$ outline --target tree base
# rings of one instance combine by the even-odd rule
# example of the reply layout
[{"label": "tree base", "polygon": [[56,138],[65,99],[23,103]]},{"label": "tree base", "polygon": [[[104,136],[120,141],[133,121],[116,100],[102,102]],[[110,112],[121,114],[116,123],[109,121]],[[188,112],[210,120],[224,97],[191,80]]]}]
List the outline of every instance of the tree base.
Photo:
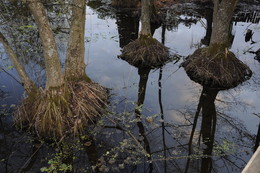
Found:
[{"label": "tree base", "polygon": [[104,113],[104,108],[107,98],[107,93],[106,89],[95,83],[83,81],[69,83],[61,88],[49,89],[50,90],[35,93],[31,93],[22,103],[18,109],[15,113],[15,121],[17,125],[21,127],[25,127],[36,132],[37,135],[41,137],[52,137],[57,138],[61,137],[66,134],[74,133],[75,134],[80,133],[86,125],[93,121]]},{"label": "tree base", "polygon": [[252,76],[252,72],[248,66],[238,59],[237,59],[233,53],[227,50],[225,51],[219,51],[217,52],[209,48],[202,48],[198,49],[191,55],[188,58],[182,65],[190,79],[204,86],[221,90],[229,89],[235,87],[240,84],[247,80]]},{"label": "tree base", "polygon": [[123,48],[122,53],[120,56],[120,58],[126,61],[130,64],[136,67],[149,68],[154,68],[162,66],[170,59],[169,49],[162,44],[151,36],[144,36],[142,35],[141,37],[130,43]]}]

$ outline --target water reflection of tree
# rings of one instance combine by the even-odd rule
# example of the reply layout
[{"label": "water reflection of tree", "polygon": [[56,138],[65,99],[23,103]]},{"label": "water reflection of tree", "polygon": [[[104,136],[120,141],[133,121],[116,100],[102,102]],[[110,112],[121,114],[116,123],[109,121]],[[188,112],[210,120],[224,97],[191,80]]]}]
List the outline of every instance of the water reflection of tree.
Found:
[{"label": "water reflection of tree", "polygon": [[[206,144],[206,148],[203,151],[203,156],[201,164],[201,172],[211,172],[212,168],[212,161],[210,157],[211,157],[213,149],[214,139],[216,127],[216,122],[217,120],[216,115],[216,111],[214,102],[218,92],[218,90],[208,88],[204,87],[199,100],[198,109],[194,118],[194,121],[192,130],[189,142],[189,156],[192,154],[192,143],[194,135],[200,110],[201,108],[202,110],[202,116],[201,131],[202,141],[205,146]],[[190,161],[189,157],[186,165],[185,173],[186,172],[188,172],[189,165]]]},{"label": "water reflection of tree", "polygon": [[118,11],[116,14],[116,23],[118,27],[119,41],[120,47],[122,48],[128,44],[130,42],[138,38],[139,24],[139,16],[137,12],[138,11],[132,11],[126,10],[128,11],[122,10],[124,11]]},{"label": "water reflection of tree", "polygon": [[[43,51],[41,46],[41,42],[37,28],[34,22],[27,5],[18,1],[2,1],[0,5],[1,10],[3,15],[0,16],[1,30],[2,34],[6,36],[10,44],[14,49],[15,52],[18,56],[18,58],[25,67],[25,69],[30,77],[35,81],[38,86],[44,86],[45,80],[45,66],[43,58]],[[48,16],[53,27],[53,31],[58,41],[58,47],[61,59],[62,64],[64,65],[65,59],[65,41],[68,36],[68,13],[68,5],[59,4],[55,6],[56,0],[50,3],[45,0],[46,9],[48,12]]]}]

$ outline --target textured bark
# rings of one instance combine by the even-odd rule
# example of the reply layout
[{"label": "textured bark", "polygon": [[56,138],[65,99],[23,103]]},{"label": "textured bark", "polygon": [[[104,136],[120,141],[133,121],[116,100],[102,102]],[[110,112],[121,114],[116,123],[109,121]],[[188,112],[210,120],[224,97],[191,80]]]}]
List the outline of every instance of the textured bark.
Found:
[{"label": "textured bark", "polygon": [[68,44],[67,55],[66,64],[65,75],[66,79],[70,80],[81,79],[85,74],[84,54],[85,52],[84,41],[85,25],[85,21],[86,1],[84,0],[73,0],[72,15],[72,22],[70,32],[70,36]]},{"label": "textured bark", "polygon": [[210,46],[212,46],[216,44],[220,44],[225,46],[228,47],[229,39],[229,35],[230,25],[235,7],[236,7],[238,0],[214,0],[214,7],[213,26],[212,33],[211,37]]},{"label": "textured bark", "polygon": [[141,24],[141,28],[140,35],[151,35],[150,17],[150,0],[142,0],[142,9]]},{"label": "textured bark", "polygon": [[64,78],[62,74],[61,63],[60,65],[59,57],[55,40],[48,18],[43,5],[40,1],[41,0],[27,0],[29,8],[35,20],[37,26],[39,30],[40,36],[42,42],[44,54],[45,63],[46,71],[46,79],[47,77],[46,85],[46,89],[62,86],[64,82]]},{"label": "textured bark", "polygon": [[0,43],[2,43],[7,53],[8,54],[11,61],[16,70],[17,71],[23,85],[25,90],[28,92],[32,91],[31,90],[34,86],[34,84],[30,79],[24,68],[20,62],[16,54],[12,48],[9,44],[5,37],[3,36],[1,32],[0,33]]}]

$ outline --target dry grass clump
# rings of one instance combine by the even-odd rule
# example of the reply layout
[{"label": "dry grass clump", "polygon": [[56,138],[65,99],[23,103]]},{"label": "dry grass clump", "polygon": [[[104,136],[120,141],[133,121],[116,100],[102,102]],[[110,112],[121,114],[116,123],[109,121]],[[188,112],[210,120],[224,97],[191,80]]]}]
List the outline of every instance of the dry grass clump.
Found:
[{"label": "dry grass clump", "polygon": [[130,43],[123,48],[122,53],[119,57],[126,61],[130,64],[136,67],[150,67],[155,68],[164,65],[169,59],[170,54],[169,53],[169,49],[162,44],[158,41],[150,36],[141,36],[141,37]]},{"label": "dry grass clump", "polygon": [[220,51],[214,52],[209,48],[202,48],[197,50],[191,55],[188,58],[183,64],[184,69],[190,78],[194,81],[204,86],[215,88],[222,90],[229,89],[235,87],[250,78],[252,74],[252,72],[248,66],[243,63],[243,62],[236,58],[234,54],[226,49],[225,51]]},{"label": "dry grass clump", "polygon": [[54,92],[49,90],[45,91],[45,90],[35,93],[30,94],[22,103],[18,109],[15,114],[15,118],[16,124],[20,125],[21,127],[25,127],[36,132],[38,136],[42,136],[59,138],[67,133],[77,133],[81,132],[86,125],[90,122],[94,121],[96,117],[101,116],[104,112],[104,108],[107,97],[107,92],[104,88],[97,84],[83,81],[79,81],[81,82],[69,83],[63,88],[57,92],[57,90]]}]

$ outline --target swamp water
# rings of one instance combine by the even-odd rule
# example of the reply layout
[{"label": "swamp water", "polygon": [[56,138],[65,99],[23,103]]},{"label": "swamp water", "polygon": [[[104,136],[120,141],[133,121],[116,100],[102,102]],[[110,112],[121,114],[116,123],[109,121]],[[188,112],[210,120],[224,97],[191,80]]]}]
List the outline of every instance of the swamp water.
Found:
[{"label": "swamp water", "polygon": [[[92,80],[110,89],[109,113],[96,125],[89,128],[91,139],[84,144],[76,143],[71,148],[75,157],[73,164],[74,172],[91,172],[93,167],[102,172],[148,172],[152,170],[156,172],[210,172],[240,172],[253,154],[255,139],[260,119],[260,65],[253,53],[260,48],[260,40],[259,7],[255,6],[242,5],[235,15],[231,35],[231,51],[252,69],[253,73],[252,78],[236,88],[225,91],[220,91],[215,99],[212,95],[213,91],[202,91],[202,87],[189,79],[181,65],[185,57],[192,53],[198,48],[208,45],[210,29],[206,27],[210,20],[210,10],[193,4],[186,4],[180,7],[174,7],[163,12],[164,17],[163,24],[156,27],[153,36],[158,40],[164,42],[165,46],[169,47],[173,55],[173,59],[160,69],[152,69],[147,77],[138,74],[138,69],[119,58],[121,48],[132,40],[137,39],[139,23],[139,12],[137,11],[107,9],[106,5],[89,3],[87,10],[86,33],[85,37],[86,43],[85,63],[87,64],[86,72]],[[23,94],[23,88],[7,73],[17,76],[1,44],[0,46],[1,58],[1,68],[6,69],[0,71],[0,111],[1,115],[0,128],[0,172],[39,172],[45,170],[53,171],[51,166],[59,165],[57,169],[62,172],[68,165],[61,166],[59,153],[55,147],[35,140],[27,133],[17,130],[12,124],[12,118],[9,113],[19,102]],[[37,82],[42,83],[42,80],[36,77],[44,75],[39,64],[29,61],[26,65],[27,70],[32,73],[36,71],[38,75],[31,74]],[[245,34],[249,28],[254,32],[252,39],[255,43],[251,41],[245,42]],[[65,51],[65,39],[60,36],[58,38],[59,49]],[[202,108],[195,128],[194,119],[199,104]],[[138,95],[139,87],[145,87],[145,97]],[[142,122],[136,121],[136,114],[142,112]],[[190,138],[193,127],[195,130],[191,141]],[[142,105],[136,105],[138,99]]]}]

